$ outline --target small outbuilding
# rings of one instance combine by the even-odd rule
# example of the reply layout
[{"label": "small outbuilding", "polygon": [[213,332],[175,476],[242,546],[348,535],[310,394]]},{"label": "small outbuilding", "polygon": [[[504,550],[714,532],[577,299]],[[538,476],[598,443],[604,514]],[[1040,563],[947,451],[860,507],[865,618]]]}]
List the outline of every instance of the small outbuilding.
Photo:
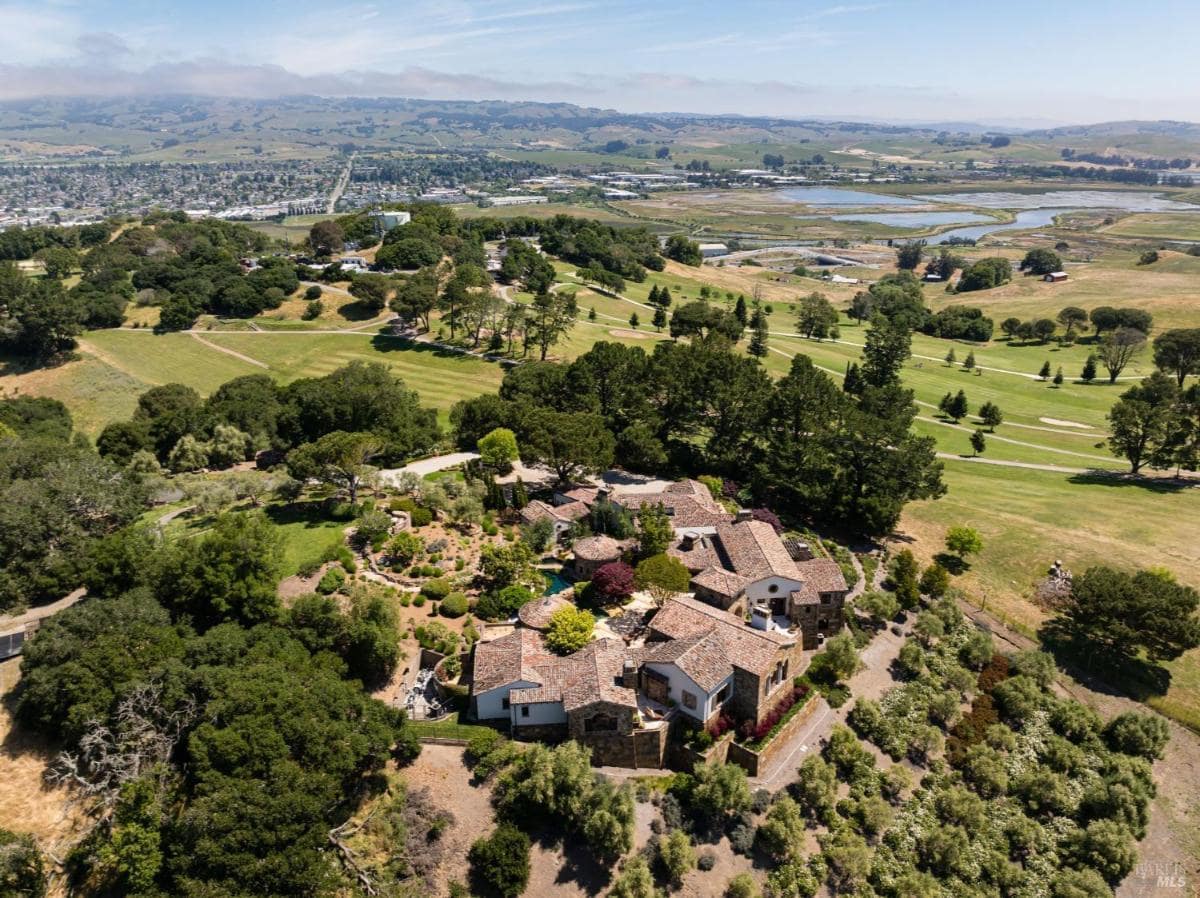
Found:
[{"label": "small outbuilding", "polygon": [[1054,283],[1063,282],[1068,280],[1068,274],[1064,271],[1049,272],[1042,277],[1045,282]]},{"label": "small outbuilding", "polygon": [[572,597],[574,591],[564,591],[556,594],[539,597],[528,602],[519,609],[517,614],[520,621],[524,626],[537,631],[542,631],[546,630],[553,615],[558,611],[567,607],[573,607]]},{"label": "small outbuilding", "polygon": [[597,570],[604,565],[620,560],[625,550],[625,545],[609,536],[601,534],[582,538],[575,542],[573,549],[573,564],[576,576],[583,580],[590,580]]}]

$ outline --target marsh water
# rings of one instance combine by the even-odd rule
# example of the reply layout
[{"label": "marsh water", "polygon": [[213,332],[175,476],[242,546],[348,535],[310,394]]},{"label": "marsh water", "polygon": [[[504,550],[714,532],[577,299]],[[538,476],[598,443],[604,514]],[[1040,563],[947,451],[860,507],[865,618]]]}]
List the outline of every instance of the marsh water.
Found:
[{"label": "marsh water", "polygon": [[972,191],[926,195],[914,197],[872,193],[867,191],[833,187],[806,187],[778,191],[776,195],[787,201],[821,207],[853,206],[867,208],[932,205],[946,203],[1015,211],[1015,220],[1004,224],[977,212],[940,210],[884,211],[801,215],[796,217],[869,222],[901,228],[928,228],[951,224],[965,224],[928,238],[928,243],[936,245],[954,238],[977,240],[992,233],[1049,226],[1058,215],[1091,209],[1112,209],[1127,212],[1177,212],[1200,213],[1200,206],[1170,199],[1156,191],[1052,190],[1034,193],[1007,191]]}]

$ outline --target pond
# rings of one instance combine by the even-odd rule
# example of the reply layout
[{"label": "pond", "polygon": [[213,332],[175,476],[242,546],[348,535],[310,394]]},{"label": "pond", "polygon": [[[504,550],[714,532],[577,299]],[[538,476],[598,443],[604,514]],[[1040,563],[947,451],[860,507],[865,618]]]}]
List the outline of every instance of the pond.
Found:
[{"label": "pond", "polygon": [[1135,191],[1073,190],[1054,190],[1037,193],[1021,193],[1005,191],[966,192],[928,195],[925,199],[940,202],[948,202],[994,209],[1028,210],[1070,207],[1074,210],[1085,209],[1116,209],[1131,212],[1189,211],[1200,212],[1200,206],[1167,198],[1160,193]]},{"label": "pond", "polygon": [[777,198],[787,201],[817,206],[903,206],[920,205],[921,202],[908,197],[879,194],[842,188],[822,187],[804,187],[781,190],[776,193]]},{"label": "pond", "polygon": [[870,222],[902,228],[915,228],[974,222],[988,222],[996,220],[989,216],[971,212],[949,212],[927,211],[919,212],[846,213],[821,216],[797,216],[798,218],[811,219]]}]

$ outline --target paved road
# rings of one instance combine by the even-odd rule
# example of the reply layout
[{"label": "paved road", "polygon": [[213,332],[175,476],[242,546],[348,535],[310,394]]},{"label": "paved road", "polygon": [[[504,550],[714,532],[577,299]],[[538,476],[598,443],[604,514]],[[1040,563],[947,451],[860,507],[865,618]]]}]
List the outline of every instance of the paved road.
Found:
[{"label": "paved road", "polygon": [[346,166],[328,199],[326,214],[334,214],[336,210],[336,205],[348,183],[351,172],[355,154],[351,154]]},{"label": "paved road", "polygon": [[412,473],[419,477],[457,466],[480,457],[478,453],[470,452],[459,452],[433,457],[412,462],[402,467],[394,469],[384,469],[379,472],[381,479],[386,483],[394,483],[402,473]]},{"label": "paved road", "polygon": [[852,698],[839,709],[830,708],[823,698],[817,698],[820,704],[807,724],[792,737],[792,748],[785,754],[781,755],[764,775],[750,778],[751,786],[775,792],[785,787],[796,779],[796,769],[808,755],[818,751],[836,724],[844,724],[855,699],[864,698],[877,699],[896,684],[891,675],[890,668],[915,620],[915,614],[910,614],[899,635],[892,633],[890,628],[880,631],[860,655],[863,667],[848,683]]}]

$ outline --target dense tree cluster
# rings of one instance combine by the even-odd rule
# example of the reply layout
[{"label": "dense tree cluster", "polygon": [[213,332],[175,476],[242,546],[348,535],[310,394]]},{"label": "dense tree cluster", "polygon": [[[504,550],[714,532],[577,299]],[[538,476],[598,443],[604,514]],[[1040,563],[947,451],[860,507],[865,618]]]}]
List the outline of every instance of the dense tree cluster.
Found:
[{"label": "dense tree cluster", "polygon": [[508,372],[497,396],[487,395],[457,404],[451,414],[458,444],[469,449],[496,426],[515,432],[525,458],[549,463],[564,479],[605,466],[615,457],[634,470],[690,475],[714,471],[750,479],[759,504],[879,533],[893,527],[905,502],[940,495],[943,489],[931,440],[913,436],[909,430],[916,413],[911,394],[898,385],[899,366],[908,355],[907,332],[882,321],[869,332],[865,383],[860,393],[846,393],[805,357],[794,359],[790,374],[775,383],[755,360],[734,354],[721,336],[698,337],[687,343],[660,343],[650,355],[640,348],[600,342],[569,365],[525,364]]},{"label": "dense tree cluster", "polygon": [[440,438],[435,412],[420,405],[419,397],[381,363],[354,363],[321,377],[300,379],[282,387],[266,375],[242,376],[224,384],[205,400],[189,387],[177,383],[156,387],[141,395],[132,420],[108,425],[96,440],[100,455],[125,466],[140,452],[150,452],[160,463],[187,471],[177,451],[185,440],[200,453],[196,467],[221,467],[246,458],[255,450],[272,449],[282,453],[339,433],[370,434],[377,444],[367,461],[393,462],[430,450]]},{"label": "dense tree cluster", "polygon": [[366,696],[362,684],[385,681],[399,658],[397,625],[390,605],[368,591],[352,597],[348,613],[324,597],[301,597],[286,611],[276,598],[280,569],[277,531],[260,517],[228,514],[205,533],[175,543],[134,528],[107,537],[90,555],[89,588],[95,597],[52,618],[26,643],[14,709],[23,723],[66,742],[57,770],[87,798],[98,825],[72,857],[81,875],[111,893],[326,895],[336,892],[342,879],[327,850],[331,829],[348,819],[389,757],[411,759],[418,749],[399,712]]},{"label": "dense tree cluster", "polygon": [[0,611],[21,604],[42,602],[64,596],[77,586],[91,546],[99,539],[132,521],[144,507],[145,491],[139,478],[96,454],[85,443],[73,440],[70,416],[62,405],[52,400],[17,397],[0,401],[0,492],[0,557],[5,558],[0,573]]}]

